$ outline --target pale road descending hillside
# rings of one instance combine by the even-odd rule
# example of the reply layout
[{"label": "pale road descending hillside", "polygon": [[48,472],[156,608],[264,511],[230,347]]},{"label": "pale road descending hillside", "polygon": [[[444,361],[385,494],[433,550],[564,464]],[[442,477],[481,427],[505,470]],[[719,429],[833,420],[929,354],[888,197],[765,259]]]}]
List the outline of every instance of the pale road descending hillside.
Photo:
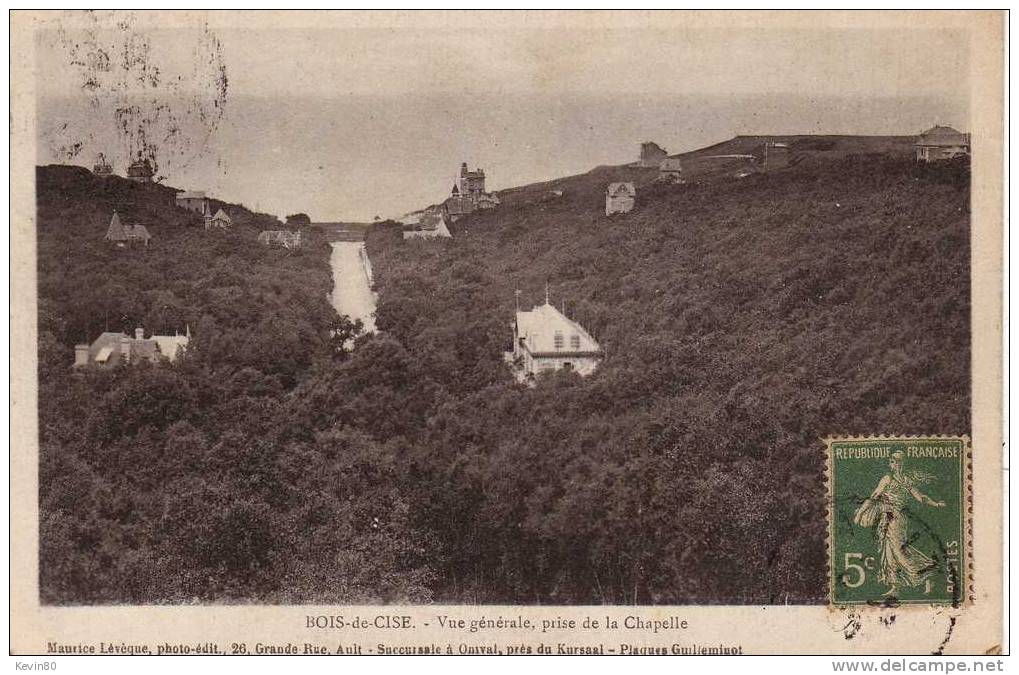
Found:
[{"label": "pale road descending hillside", "polygon": [[365,332],[373,332],[375,328],[374,316],[376,304],[375,294],[371,290],[361,257],[361,252],[364,248],[363,242],[333,242],[330,262],[334,280],[334,287],[330,300],[337,313],[349,316],[352,321],[362,320]]}]

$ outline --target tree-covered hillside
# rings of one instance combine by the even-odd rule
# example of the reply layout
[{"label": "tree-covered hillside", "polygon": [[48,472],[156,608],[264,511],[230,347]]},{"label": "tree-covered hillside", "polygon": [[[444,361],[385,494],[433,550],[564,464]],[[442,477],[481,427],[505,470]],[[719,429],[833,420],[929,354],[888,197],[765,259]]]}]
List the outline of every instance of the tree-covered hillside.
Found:
[{"label": "tree-covered hillside", "polygon": [[[452,242],[406,244],[382,230],[369,241],[381,294],[377,325],[460,398],[432,415],[416,456],[434,496],[421,522],[446,536],[445,597],[486,601],[545,602],[820,602],[825,594],[823,435],[969,432],[969,179],[965,165],[920,168],[906,155],[805,152],[794,168],[737,179],[723,175],[683,186],[652,185],[654,170],[617,167],[501,194],[504,206],[457,222]],[[607,355],[598,373],[587,379],[559,374],[529,390],[496,375],[509,340],[516,288],[527,306],[543,301],[546,281],[565,308],[600,340]],[[632,179],[638,183],[637,207],[628,215],[605,217],[602,193],[607,182]]]},{"label": "tree-covered hillside", "polygon": [[[39,172],[41,590],[43,602],[419,602],[542,603],[823,602],[825,580],[822,435],[883,433],[965,433],[969,431],[969,207],[967,167],[918,168],[900,153],[833,155],[807,148],[793,168],[738,180],[719,174],[685,185],[653,186],[654,171],[619,166],[500,193],[503,205],[454,223],[452,241],[403,241],[396,224],[377,224],[367,239],[379,293],[378,335],[360,339],[352,354],[341,348],[350,330],[329,308],[328,246],[319,239],[297,252],[259,247],[254,234],[280,225],[227,204],[237,227],[212,233],[172,204],[172,191],[48,166]],[[530,388],[516,383],[503,364],[517,288],[524,304],[543,302],[546,281],[556,302],[598,337],[607,355],[594,376],[552,375]],[[180,364],[72,374],[73,344],[104,329],[192,328],[193,348]],[[148,226],[155,238],[149,248],[114,252],[101,240],[113,208]],[[628,215],[604,217],[603,189],[614,179],[638,182],[637,208]]]},{"label": "tree-covered hillside", "polygon": [[[174,189],[112,177],[101,179],[78,167],[48,166],[37,170],[38,219],[40,482],[40,589],[43,602],[179,602],[266,595],[267,584],[257,579],[275,547],[282,517],[275,505],[283,494],[276,484],[271,431],[282,399],[316,367],[328,367],[343,356],[332,330],[349,331],[331,309],[327,242],[308,236],[301,250],[268,249],[256,242],[258,231],[282,227],[275,218],[213,200],[213,209],[225,208],[235,223],[230,230],[204,230],[202,218],[174,205]],[[192,331],[187,357],[174,365],[141,365],[109,371],[72,371],[75,343],[91,342],[104,330],[132,332],[139,325],[149,334]],[[114,208],[126,224],[143,223],[153,237],[149,245],[118,249],[103,239]]]}]

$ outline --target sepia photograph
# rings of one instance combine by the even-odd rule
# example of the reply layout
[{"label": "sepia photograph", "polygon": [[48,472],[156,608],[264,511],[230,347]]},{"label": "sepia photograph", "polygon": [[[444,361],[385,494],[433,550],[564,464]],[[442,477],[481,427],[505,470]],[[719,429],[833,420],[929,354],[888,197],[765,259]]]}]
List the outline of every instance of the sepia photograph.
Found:
[{"label": "sepia photograph", "polygon": [[[1001,607],[1000,404],[1001,82],[989,89],[977,42],[1003,49],[1000,13],[732,12],[250,12],[71,10],[12,15],[25,44],[22,97],[12,78],[13,134],[23,142],[25,248],[12,251],[12,268],[27,265],[24,323],[34,347],[10,357],[27,363],[34,439],[24,458],[38,488],[25,496],[39,610],[322,606],[564,608],[805,607],[930,622]],[[974,511],[974,471],[999,481],[980,496],[998,501]],[[998,200],[980,221],[973,201],[985,183]],[[848,650],[852,644],[852,613],[834,629]],[[303,629],[341,613],[309,611]],[[899,633],[902,652],[931,651]],[[985,638],[1001,650],[1000,615]],[[657,638],[658,626],[638,621],[641,636]],[[991,551],[982,561],[973,553],[981,536]]]}]

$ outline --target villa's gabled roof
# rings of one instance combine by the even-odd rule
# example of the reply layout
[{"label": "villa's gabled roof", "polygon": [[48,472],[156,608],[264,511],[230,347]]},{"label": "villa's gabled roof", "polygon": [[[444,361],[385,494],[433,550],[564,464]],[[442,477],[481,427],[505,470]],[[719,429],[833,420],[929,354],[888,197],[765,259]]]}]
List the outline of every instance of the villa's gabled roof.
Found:
[{"label": "villa's gabled roof", "polygon": [[[516,313],[517,336],[524,339],[524,345],[532,354],[541,353],[551,353],[564,355],[585,354],[596,354],[601,352],[600,346],[582,326],[564,315],[551,304],[547,302],[528,311],[520,311]],[[556,338],[557,333],[561,339],[558,346]]]}]

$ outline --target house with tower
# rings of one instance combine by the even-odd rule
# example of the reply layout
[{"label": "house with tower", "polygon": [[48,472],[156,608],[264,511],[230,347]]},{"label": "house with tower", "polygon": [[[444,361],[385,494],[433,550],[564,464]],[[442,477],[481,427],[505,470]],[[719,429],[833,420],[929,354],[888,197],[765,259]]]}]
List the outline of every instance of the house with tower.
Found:
[{"label": "house with tower", "polygon": [[500,204],[498,197],[485,191],[485,181],[486,177],[483,169],[479,167],[473,171],[468,169],[468,165],[465,161],[461,166],[459,176],[455,179],[450,196],[443,203],[443,210],[453,220],[460,216],[468,214],[480,209],[494,208]]}]

